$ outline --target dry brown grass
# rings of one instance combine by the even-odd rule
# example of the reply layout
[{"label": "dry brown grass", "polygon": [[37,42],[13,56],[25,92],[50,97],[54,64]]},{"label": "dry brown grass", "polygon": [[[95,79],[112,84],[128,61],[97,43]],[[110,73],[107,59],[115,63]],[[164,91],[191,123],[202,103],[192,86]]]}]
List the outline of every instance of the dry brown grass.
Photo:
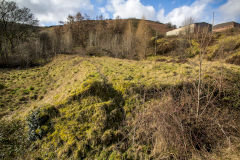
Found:
[{"label": "dry brown grass", "polygon": [[[144,145],[151,146],[151,156],[155,159],[188,159],[193,158],[193,155],[201,158],[207,158],[208,155],[215,153],[221,148],[221,149],[229,147],[235,142],[239,141],[239,126],[236,120],[237,115],[227,108],[221,108],[216,102],[216,96],[209,97],[212,92],[207,93],[201,106],[200,115],[196,118],[197,94],[193,86],[185,85],[179,93],[175,88],[174,90],[164,94],[160,100],[147,104],[141,112],[139,112],[133,122],[134,127],[131,133],[134,135],[134,145],[139,146]],[[206,85],[206,91],[208,90]]]}]

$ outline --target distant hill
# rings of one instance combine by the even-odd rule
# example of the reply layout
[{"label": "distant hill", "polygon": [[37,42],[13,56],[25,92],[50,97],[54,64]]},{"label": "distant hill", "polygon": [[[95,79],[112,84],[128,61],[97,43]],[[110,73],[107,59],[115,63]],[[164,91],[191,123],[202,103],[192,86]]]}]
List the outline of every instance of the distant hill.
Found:
[{"label": "distant hill", "polygon": [[153,29],[156,31],[157,31],[158,34],[164,34],[169,31],[173,30],[175,28],[170,28],[165,24],[153,21],[146,20],[147,24]]},{"label": "distant hill", "polygon": [[46,45],[50,44],[54,45],[52,46],[45,47],[52,51],[53,46],[56,53],[78,53],[86,55],[96,55],[94,56],[104,55],[112,57],[124,58],[133,59],[141,59],[152,53],[152,49],[153,43],[152,38],[156,36],[163,36],[168,31],[173,29],[168,25],[153,21],[138,19],[116,19],[114,20],[84,20],[78,21],[74,20],[66,22],[62,25],[58,25],[44,28],[42,32],[47,32],[48,39],[53,42],[49,43],[46,43]]},{"label": "distant hill", "polygon": [[[157,31],[157,34],[164,34],[169,31],[173,30],[175,28],[171,28],[167,25],[156,21],[147,20],[144,20],[147,26],[148,25],[152,30]],[[111,25],[117,21],[118,21],[122,24],[126,24],[130,21],[134,21],[133,22],[138,24],[141,20],[142,19],[121,19],[117,20],[113,19],[115,20],[84,20],[80,22],[82,23],[86,23],[84,24],[91,23],[93,24],[101,22],[105,22],[109,25]],[[62,25],[56,25],[47,27],[45,28],[50,28],[60,26]]]}]

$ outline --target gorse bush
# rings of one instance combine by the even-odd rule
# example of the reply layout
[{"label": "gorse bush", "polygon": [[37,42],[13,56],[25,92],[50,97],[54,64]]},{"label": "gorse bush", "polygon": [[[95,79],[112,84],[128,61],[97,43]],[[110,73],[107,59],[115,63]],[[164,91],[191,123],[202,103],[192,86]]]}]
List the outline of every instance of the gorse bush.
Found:
[{"label": "gorse bush", "polygon": [[159,39],[155,42],[157,42],[157,49],[158,47],[157,52],[157,54],[162,55],[170,52],[176,49],[177,43],[177,41],[172,39],[162,38],[160,39]]},{"label": "gorse bush", "polygon": [[59,112],[58,111],[55,107],[51,106],[46,106],[48,107],[43,107],[38,109],[34,111],[29,115],[27,119],[29,130],[29,139],[32,141],[34,141],[38,139],[42,139],[48,132],[52,130],[52,126],[53,127],[51,122],[51,118],[53,118],[57,116]]},{"label": "gorse bush", "polygon": [[200,50],[200,44],[195,40],[191,40],[190,45],[190,47],[186,49],[185,53],[186,52],[188,56],[189,57],[191,58],[199,54]]}]

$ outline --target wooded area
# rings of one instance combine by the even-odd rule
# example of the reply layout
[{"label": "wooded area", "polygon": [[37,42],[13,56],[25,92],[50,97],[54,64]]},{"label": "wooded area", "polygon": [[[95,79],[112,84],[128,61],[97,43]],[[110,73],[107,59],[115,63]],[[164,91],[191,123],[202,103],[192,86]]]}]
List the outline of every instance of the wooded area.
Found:
[{"label": "wooded area", "polygon": [[[125,20],[118,18],[114,20],[105,20],[102,15],[97,16],[96,20],[91,20],[87,14],[84,15],[79,12],[75,15],[69,15],[65,22],[60,22],[60,25],[49,27],[38,27],[38,21],[28,8],[19,8],[15,2],[9,2],[4,0],[1,2],[0,13],[0,23],[2,30],[1,29],[0,49],[1,53],[0,60],[0,66],[6,67],[29,66],[38,65],[50,61],[56,54],[78,54],[92,56],[107,56],[132,59],[142,59],[153,52],[154,48],[154,42],[150,39],[157,35],[157,31],[148,24],[152,23],[158,23],[145,20],[146,19],[125,19]],[[160,24],[166,31],[174,27],[170,24],[165,25]]]}]

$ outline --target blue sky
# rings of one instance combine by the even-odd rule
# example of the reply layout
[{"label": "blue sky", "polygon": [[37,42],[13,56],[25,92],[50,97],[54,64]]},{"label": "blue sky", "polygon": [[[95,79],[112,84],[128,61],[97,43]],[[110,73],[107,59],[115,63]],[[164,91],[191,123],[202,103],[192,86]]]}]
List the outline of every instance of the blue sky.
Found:
[{"label": "blue sky", "polygon": [[229,21],[240,21],[240,0],[14,0],[21,6],[29,7],[39,20],[41,25],[52,25],[57,24],[60,20],[64,21],[69,14],[75,14],[79,11],[82,13],[86,13],[94,18],[98,15],[102,14],[106,18],[110,18],[114,19],[116,16],[120,16],[122,18],[142,18],[143,16],[147,19],[157,21],[164,23],[170,22],[178,26],[182,25],[183,21],[187,18],[192,17],[197,21],[212,22],[212,13],[215,12],[215,24],[224,22]]}]

